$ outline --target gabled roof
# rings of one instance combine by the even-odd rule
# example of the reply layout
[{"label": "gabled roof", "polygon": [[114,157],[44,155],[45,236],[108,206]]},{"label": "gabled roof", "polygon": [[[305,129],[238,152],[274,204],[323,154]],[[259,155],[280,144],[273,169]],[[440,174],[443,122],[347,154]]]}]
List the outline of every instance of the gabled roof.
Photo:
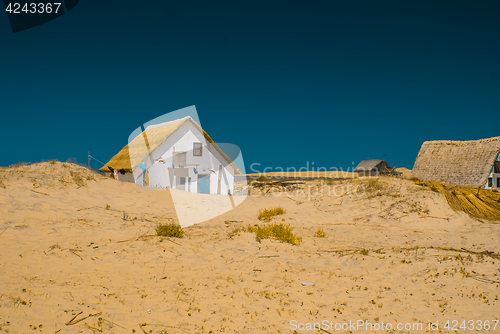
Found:
[{"label": "gabled roof", "polygon": [[163,143],[183,125],[187,122],[192,122],[204,136],[207,141],[212,145],[233,168],[236,174],[241,174],[240,170],[212,139],[191,117],[188,116],[180,119],[164,123],[149,126],[140,134],[133,139],[129,144],[124,147],[102,167],[98,170],[101,172],[109,172],[108,166],[117,169],[123,169],[127,172],[131,172],[144,160],[145,154],[149,155]]},{"label": "gabled roof", "polygon": [[467,141],[428,141],[424,142],[416,159],[415,164],[410,176],[429,181],[444,182],[448,184],[460,186],[479,187],[484,186],[496,159],[500,151],[500,137],[493,138]]},{"label": "gabled roof", "polygon": [[367,159],[362,161],[361,161],[354,170],[355,172],[364,171],[370,171],[372,170],[382,163],[383,163],[384,167],[386,166],[390,168],[386,161],[385,160],[377,159]]}]

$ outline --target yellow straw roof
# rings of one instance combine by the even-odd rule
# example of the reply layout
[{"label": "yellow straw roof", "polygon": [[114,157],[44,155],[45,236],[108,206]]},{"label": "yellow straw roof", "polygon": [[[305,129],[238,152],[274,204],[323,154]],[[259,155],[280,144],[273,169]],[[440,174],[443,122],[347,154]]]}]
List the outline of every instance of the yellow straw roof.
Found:
[{"label": "yellow straw roof", "polygon": [[471,187],[478,188],[476,187],[484,186],[495,161],[500,151],[500,137],[495,137],[486,139],[466,141],[427,141],[423,143],[410,176],[427,181],[443,182],[452,185]]}]

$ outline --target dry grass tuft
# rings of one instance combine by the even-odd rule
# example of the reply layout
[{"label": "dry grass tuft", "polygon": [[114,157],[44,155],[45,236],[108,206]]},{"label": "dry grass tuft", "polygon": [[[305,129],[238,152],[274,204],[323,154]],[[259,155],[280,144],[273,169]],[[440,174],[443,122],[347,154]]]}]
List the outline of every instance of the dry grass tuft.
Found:
[{"label": "dry grass tuft", "polygon": [[369,250],[367,249],[363,249],[365,248],[361,249],[357,252],[359,252],[359,254],[363,255],[367,255],[369,254]]},{"label": "dry grass tuft", "polygon": [[283,208],[279,207],[273,207],[275,208],[264,209],[259,211],[258,215],[258,219],[266,221],[271,221],[272,217],[279,215],[285,214],[286,212]]},{"label": "dry grass tuft", "polygon": [[256,234],[256,240],[260,242],[262,239],[266,239],[268,238],[280,241],[289,243],[293,245],[300,245],[302,242],[302,238],[296,236],[293,232],[294,227],[292,227],[288,224],[278,223],[271,223],[273,224],[263,226],[259,225],[251,226],[250,224],[248,227],[248,231]]},{"label": "dry grass tuft", "polygon": [[71,177],[72,175],[73,180],[78,186],[82,187],[86,185],[86,179],[83,175],[83,174],[78,172],[72,171],[70,173]]},{"label": "dry grass tuft", "polygon": [[394,182],[390,182],[395,178],[391,176],[379,176],[377,177],[372,177],[362,178],[359,180],[362,191],[356,188],[356,194],[366,194],[368,199],[380,196],[401,197],[400,190],[400,186],[395,185]]},{"label": "dry grass tuft", "polygon": [[[67,179],[71,178],[72,180],[77,186],[82,187],[86,186],[87,181],[95,181],[95,175],[86,168],[73,163],[62,163],[62,167],[66,169],[62,177],[60,182],[67,182],[66,178]],[[69,172],[69,177],[65,177],[65,173],[67,175]],[[57,164],[57,160],[56,162],[50,164]]]},{"label": "dry grass tuft", "polygon": [[317,228],[319,229],[315,232],[314,237],[322,238],[326,238],[327,236],[323,229],[321,228]]},{"label": "dry grass tuft", "polygon": [[233,239],[236,236],[240,235],[240,233],[245,231],[246,230],[242,227],[238,227],[229,232],[228,233],[227,235],[229,239]]},{"label": "dry grass tuft", "polygon": [[68,163],[63,163],[56,160],[49,161],[31,164],[23,163],[16,164],[4,169],[0,169],[0,174],[4,174],[4,181],[19,180],[26,180],[31,183],[40,186],[50,187],[51,186],[61,186],[76,185],[78,188],[87,186],[88,181],[96,181],[96,179],[99,175],[85,167],[79,165]]},{"label": "dry grass tuft", "polygon": [[180,225],[175,223],[170,223],[166,224],[159,224],[155,230],[157,235],[160,236],[182,238],[184,237],[184,231]]},{"label": "dry grass tuft", "polygon": [[411,178],[416,184],[428,187],[432,190],[443,194],[451,208],[455,211],[462,211],[468,214],[470,217],[495,221],[500,221],[500,193],[480,188],[474,188],[448,185],[436,182],[428,181],[424,181]]},{"label": "dry grass tuft", "polygon": [[386,208],[379,213],[379,217],[387,218],[389,217],[393,217],[402,213],[407,214],[416,213],[420,215],[428,215],[429,211],[428,207],[423,203],[406,198],[395,202],[391,204]]},{"label": "dry grass tuft", "polygon": [[364,183],[366,191],[369,192],[373,192],[382,190],[384,188],[382,184],[379,179],[380,178],[371,178],[373,177],[369,178],[368,179],[366,183]]},{"label": "dry grass tuft", "polygon": [[368,195],[368,199],[377,196],[381,196],[383,195],[383,191],[385,188],[386,184],[385,184],[379,180],[379,177],[367,177],[369,178],[364,178],[359,180],[360,182],[359,184],[362,190],[362,191],[357,190],[359,195],[364,194]]},{"label": "dry grass tuft", "polygon": [[31,162],[18,162],[18,163],[10,165],[9,164],[9,168],[15,168],[20,167],[27,166],[31,165]]}]

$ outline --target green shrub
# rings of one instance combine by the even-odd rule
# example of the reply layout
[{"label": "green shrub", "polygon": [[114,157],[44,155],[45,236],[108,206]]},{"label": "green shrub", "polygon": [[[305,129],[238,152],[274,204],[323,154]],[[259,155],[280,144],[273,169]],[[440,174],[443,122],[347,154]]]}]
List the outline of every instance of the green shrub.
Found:
[{"label": "green shrub", "polygon": [[275,207],[275,208],[264,209],[259,211],[258,215],[258,219],[266,221],[271,221],[272,217],[279,215],[285,214],[286,212],[283,208],[279,207]]},{"label": "green shrub", "polygon": [[315,232],[314,237],[322,238],[326,238],[327,236],[323,229],[321,228],[317,228],[319,229]]},{"label": "green shrub", "polygon": [[260,242],[262,239],[266,239],[268,238],[280,241],[289,243],[293,245],[298,245],[302,242],[302,238],[297,236],[292,232],[294,228],[287,224],[279,223],[273,223],[268,225],[262,225],[248,226],[248,231],[256,234],[256,240]]},{"label": "green shrub", "polygon": [[179,238],[183,238],[184,234],[184,231],[181,226],[175,223],[169,223],[167,224],[161,224],[157,226],[156,230],[156,234],[159,236],[172,237]]}]

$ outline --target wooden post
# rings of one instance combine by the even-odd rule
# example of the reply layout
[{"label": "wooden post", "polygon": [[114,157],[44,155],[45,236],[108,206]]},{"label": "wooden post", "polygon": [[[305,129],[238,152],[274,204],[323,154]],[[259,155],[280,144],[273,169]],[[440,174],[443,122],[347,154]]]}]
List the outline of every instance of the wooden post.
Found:
[{"label": "wooden post", "polygon": [[228,191],[228,196],[230,197],[230,201],[233,209],[236,207],[234,201],[234,200],[230,191],[229,189]]}]

